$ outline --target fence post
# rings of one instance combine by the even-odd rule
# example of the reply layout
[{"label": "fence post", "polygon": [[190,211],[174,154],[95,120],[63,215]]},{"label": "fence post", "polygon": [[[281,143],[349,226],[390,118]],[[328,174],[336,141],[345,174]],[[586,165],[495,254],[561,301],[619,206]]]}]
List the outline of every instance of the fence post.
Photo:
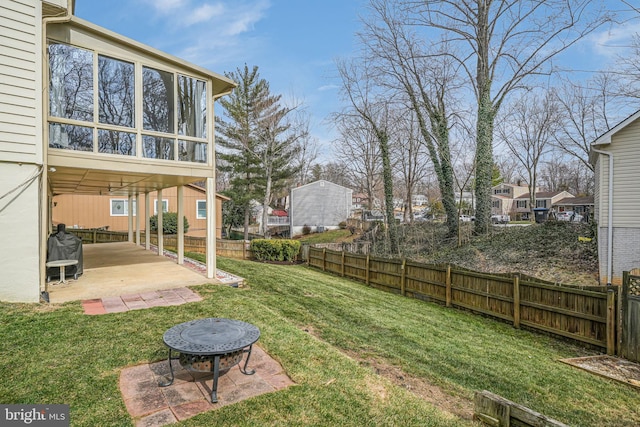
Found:
[{"label": "fence post", "polygon": [[616,325],[615,318],[616,320],[615,301],[616,297],[614,289],[609,289],[607,292],[607,314],[606,325],[607,355],[615,355],[615,337]]},{"label": "fence post", "polygon": [[516,275],[513,279],[513,322],[515,328],[520,328],[520,295],[519,276]]},{"label": "fence post", "polygon": [[246,241],[244,240],[242,240],[242,259],[245,260],[246,258]]},{"label": "fence post", "polygon": [[97,229],[94,228],[93,231],[92,243],[94,244],[97,243]]},{"label": "fence post", "polygon": [[345,254],[344,247],[342,252],[341,267],[341,274],[343,278],[345,275]]},{"label": "fence post", "polygon": [[366,261],[366,277],[365,281],[368,286],[370,282],[370,258],[369,254],[367,254]]},{"label": "fence post", "polygon": [[446,287],[446,307],[451,307],[452,292],[451,289],[451,266],[447,264],[446,275],[445,283]]},{"label": "fence post", "polygon": [[401,294],[402,296],[406,296],[406,259],[403,259],[401,269]]},{"label": "fence post", "polygon": [[323,248],[322,255],[323,253],[323,256],[322,271],[326,271],[326,248]]}]

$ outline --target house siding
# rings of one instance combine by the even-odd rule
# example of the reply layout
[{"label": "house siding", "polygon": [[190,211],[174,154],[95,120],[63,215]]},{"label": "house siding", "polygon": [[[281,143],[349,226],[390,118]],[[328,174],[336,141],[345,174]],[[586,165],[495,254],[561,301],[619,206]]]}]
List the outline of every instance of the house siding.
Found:
[{"label": "house siding", "polygon": [[41,14],[40,1],[32,0],[5,0],[0,3],[0,154],[0,160],[7,161],[42,164],[41,132],[42,112],[41,83],[38,71],[41,67]]},{"label": "house siding", "polygon": [[[636,120],[613,136],[612,144],[606,149],[614,155],[614,177],[613,208],[614,213],[613,220],[614,227],[640,227],[640,191],[637,180],[640,161],[640,120]],[[607,212],[608,192],[608,159],[601,158],[604,167],[602,169],[601,181],[602,203],[603,214]]]},{"label": "house siding", "polygon": [[313,227],[321,226],[331,228],[337,228],[340,222],[344,221],[349,217],[352,200],[352,190],[327,181],[317,181],[301,187],[295,188],[291,190],[291,200],[290,217],[294,235],[300,227],[307,225]]},{"label": "house siding", "polygon": [[3,243],[0,254],[4,268],[0,283],[0,300],[15,302],[39,302],[41,277],[40,252],[41,245],[40,188],[42,184],[42,85],[40,73],[41,65],[41,2],[37,0],[1,0],[0,5],[0,194],[7,195],[0,202],[0,221],[2,225]]},{"label": "house siding", "polygon": [[[108,226],[110,231],[128,231],[128,216],[111,216],[111,199],[122,199],[127,200],[126,196],[110,196],[66,194],[53,197],[54,206],[52,210],[52,221],[54,225],[63,223],[70,228],[96,228]],[[197,219],[197,200],[207,201],[205,192],[186,186],[184,190],[183,200],[184,214],[189,224],[189,229],[186,235],[196,237],[206,237],[206,218]],[[173,187],[163,190],[162,198],[168,201],[169,212],[177,212],[177,188]],[[216,237],[221,239],[222,225],[222,202],[221,198],[216,198]],[[140,215],[140,229],[145,230],[145,210],[144,195],[140,195],[140,205],[136,210],[136,215]],[[151,215],[154,215],[154,202],[157,198],[157,193],[153,192],[150,196]],[[136,219],[134,215],[133,227],[136,228]]]}]

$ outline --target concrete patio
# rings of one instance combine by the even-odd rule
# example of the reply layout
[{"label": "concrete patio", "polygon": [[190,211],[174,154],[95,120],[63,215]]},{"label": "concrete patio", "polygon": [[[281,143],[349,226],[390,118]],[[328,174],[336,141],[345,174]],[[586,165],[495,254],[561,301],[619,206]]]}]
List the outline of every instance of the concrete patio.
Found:
[{"label": "concrete patio", "polygon": [[178,265],[175,260],[165,256],[159,256],[157,252],[145,250],[142,246],[127,242],[117,243],[89,244],[83,245],[83,274],[76,280],[68,278],[68,283],[55,285],[50,282],[47,286],[50,303],[60,303],[71,301],[93,299],[179,288],[187,286],[200,285],[208,283],[230,283],[229,274],[220,271],[216,279],[207,279],[203,273],[196,268],[190,268],[186,265]]}]

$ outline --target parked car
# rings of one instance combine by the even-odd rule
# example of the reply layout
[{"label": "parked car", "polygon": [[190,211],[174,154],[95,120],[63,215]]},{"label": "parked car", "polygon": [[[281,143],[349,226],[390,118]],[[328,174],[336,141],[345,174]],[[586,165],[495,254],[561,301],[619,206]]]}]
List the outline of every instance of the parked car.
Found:
[{"label": "parked car", "polygon": [[497,214],[491,216],[491,222],[494,224],[506,224],[510,222],[510,216],[508,215],[501,215]]},{"label": "parked car", "polygon": [[460,215],[459,218],[460,221],[463,222],[470,222],[475,221],[475,216],[464,215]]},{"label": "parked car", "polygon": [[574,212],[575,211],[565,211],[564,212],[560,212],[556,215],[558,221],[581,222],[583,218],[583,216]]}]

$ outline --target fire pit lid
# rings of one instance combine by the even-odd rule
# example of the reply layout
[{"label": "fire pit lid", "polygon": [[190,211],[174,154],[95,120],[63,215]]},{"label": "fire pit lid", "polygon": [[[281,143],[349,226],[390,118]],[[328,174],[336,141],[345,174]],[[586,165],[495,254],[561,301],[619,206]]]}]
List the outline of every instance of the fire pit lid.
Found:
[{"label": "fire pit lid", "polygon": [[164,343],[172,349],[182,353],[210,355],[223,354],[242,349],[256,342],[261,334],[256,326],[242,321],[223,318],[206,318],[185,322],[177,325],[166,331],[163,337]]}]

